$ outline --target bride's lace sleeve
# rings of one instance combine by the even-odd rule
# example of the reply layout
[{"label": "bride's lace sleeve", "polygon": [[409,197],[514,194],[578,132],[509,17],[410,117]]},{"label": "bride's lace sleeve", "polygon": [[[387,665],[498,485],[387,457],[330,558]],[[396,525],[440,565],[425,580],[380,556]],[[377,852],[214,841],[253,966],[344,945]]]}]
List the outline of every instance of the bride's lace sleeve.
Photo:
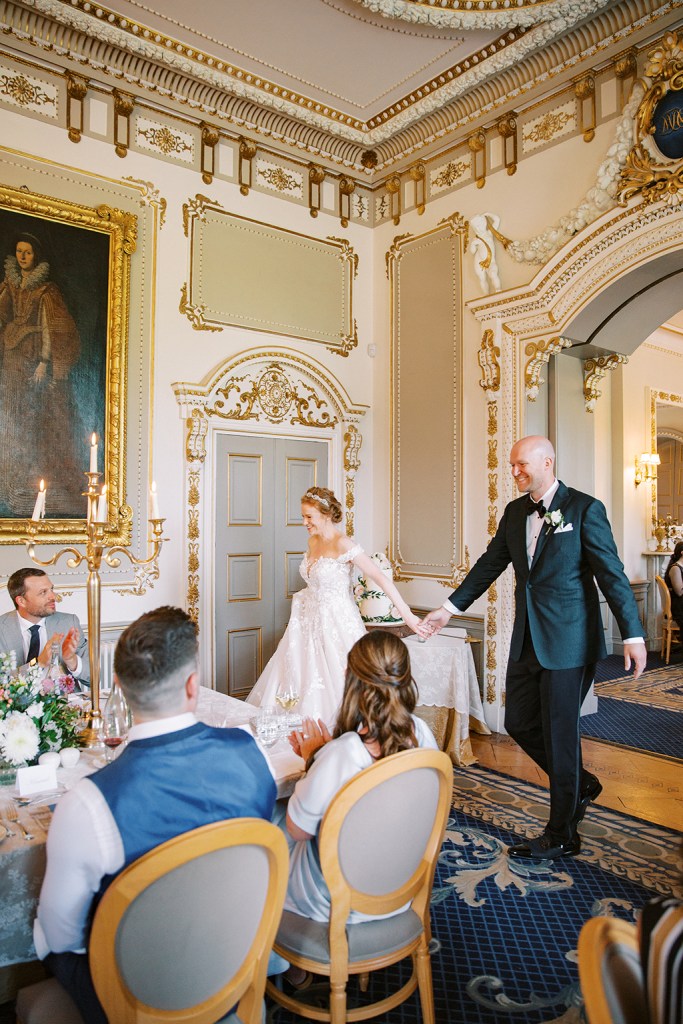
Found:
[{"label": "bride's lace sleeve", "polygon": [[350,562],[354,560],[359,554],[362,554],[364,549],[358,544],[354,544],[351,548],[340,556],[340,562]]}]

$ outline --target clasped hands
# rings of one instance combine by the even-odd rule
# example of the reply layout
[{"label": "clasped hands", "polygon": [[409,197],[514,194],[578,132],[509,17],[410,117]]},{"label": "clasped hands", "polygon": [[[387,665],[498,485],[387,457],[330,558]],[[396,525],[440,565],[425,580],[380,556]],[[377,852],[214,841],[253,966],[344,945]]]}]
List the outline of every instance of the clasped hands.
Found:
[{"label": "clasped hands", "polygon": [[320,719],[316,720],[308,717],[303,718],[301,729],[290,732],[288,740],[294,752],[306,762],[315,752],[332,739],[331,735],[325,723]]},{"label": "clasped hands", "polygon": [[76,627],[72,627],[66,634],[56,633],[51,636],[37,659],[38,664],[45,668],[49,665],[53,643],[59,643],[61,647],[62,659],[67,668],[71,671],[75,670],[77,666],[77,650],[80,637]]}]

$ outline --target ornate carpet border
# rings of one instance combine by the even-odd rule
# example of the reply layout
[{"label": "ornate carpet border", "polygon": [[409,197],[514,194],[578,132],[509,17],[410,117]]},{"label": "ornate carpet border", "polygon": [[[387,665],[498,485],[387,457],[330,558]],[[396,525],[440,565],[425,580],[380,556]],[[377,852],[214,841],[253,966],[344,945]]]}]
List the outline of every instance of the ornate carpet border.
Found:
[{"label": "ornate carpet border", "polygon": [[631,675],[595,683],[595,690],[598,697],[610,697],[661,708],[665,710],[683,712],[683,670],[668,665],[668,667],[646,671],[635,683]]},{"label": "ornate carpet border", "polygon": [[[680,836],[676,832],[607,808],[592,804],[580,828],[582,847],[579,859],[643,886],[657,893],[683,896],[680,867]],[[533,836],[541,831],[548,819],[548,791],[541,787],[479,766],[456,768],[454,772],[453,807],[467,814],[520,837]],[[559,861],[552,866],[566,865],[569,861]]]}]

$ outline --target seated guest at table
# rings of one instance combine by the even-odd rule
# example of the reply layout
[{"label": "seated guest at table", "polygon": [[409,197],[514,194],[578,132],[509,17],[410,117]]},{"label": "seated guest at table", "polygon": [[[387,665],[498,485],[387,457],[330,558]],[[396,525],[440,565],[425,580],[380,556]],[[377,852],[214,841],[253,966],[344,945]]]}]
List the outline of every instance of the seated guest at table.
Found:
[{"label": "seated guest at table", "polygon": [[269,765],[252,736],[241,729],[214,728],[197,721],[194,713],[199,695],[198,652],[195,625],[183,610],[164,606],[142,616],[122,633],[114,654],[114,671],[134,715],[128,744],[118,758],[67,792],[57,804],[47,839],[47,867],[34,928],[36,952],[74,999],[88,1024],[106,1024],[106,1018],[97,999],[90,976],[86,951],[89,925],[95,905],[108,883],[126,866],[156,846],[180,834],[209,823],[246,816],[270,819],[276,798],[276,785]]},{"label": "seated guest at table", "polygon": [[[301,729],[290,737],[291,746],[307,763],[307,773],[296,785],[287,809],[286,826],[290,839],[290,870],[285,909],[319,922],[328,922],[330,913],[330,896],[322,875],[314,839],[331,800],[348,780],[383,757],[414,747],[438,748],[428,727],[413,714],[417,699],[417,690],[412,676],[408,649],[400,639],[386,631],[377,630],[362,636],[349,651],[344,692],[333,737],[322,722],[305,719]],[[369,919],[368,915],[351,912],[349,922]],[[293,967],[287,977],[295,985],[302,979],[292,978]],[[410,812],[406,808],[406,824],[408,828]]]},{"label": "seated guest at table", "polygon": [[44,571],[36,567],[18,569],[9,578],[7,588],[16,610],[0,615],[0,652],[15,652],[18,667],[35,661],[46,668],[50,663],[52,644],[60,644],[60,660],[63,671],[84,683],[89,683],[90,673],[87,643],[76,615],[55,611],[56,601],[52,583]]},{"label": "seated guest at table", "polygon": [[664,578],[671,595],[671,609],[672,617],[683,631],[683,541],[679,541],[675,546],[665,572]]}]

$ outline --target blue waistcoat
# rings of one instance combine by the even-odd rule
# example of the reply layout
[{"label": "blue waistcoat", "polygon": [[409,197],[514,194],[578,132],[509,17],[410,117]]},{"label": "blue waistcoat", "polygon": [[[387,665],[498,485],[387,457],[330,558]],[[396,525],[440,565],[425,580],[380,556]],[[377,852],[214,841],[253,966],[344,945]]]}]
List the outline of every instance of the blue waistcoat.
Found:
[{"label": "blue waistcoat", "polygon": [[[189,728],[154,737],[131,741],[119,758],[90,777],[107,802],[122,837],[126,866],[153,848],[180,834],[210,823],[237,817],[257,817],[270,820],[276,797],[276,785],[265,759],[252,737],[240,729],[213,728],[199,722]],[[104,880],[103,890],[112,879]]]}]

